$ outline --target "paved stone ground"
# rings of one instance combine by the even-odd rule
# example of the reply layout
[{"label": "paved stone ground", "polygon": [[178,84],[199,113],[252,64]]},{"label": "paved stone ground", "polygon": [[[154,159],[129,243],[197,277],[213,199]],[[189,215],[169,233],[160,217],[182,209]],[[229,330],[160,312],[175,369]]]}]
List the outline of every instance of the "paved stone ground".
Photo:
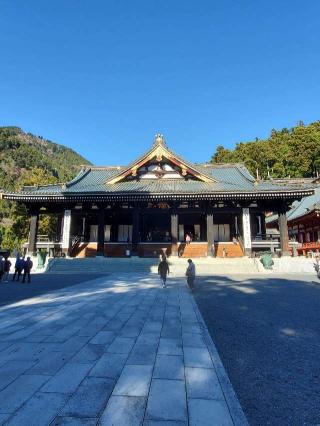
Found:
[{"label": "paved stone ground", "polygon": [[228,374],[249,422],[252,426],[257,425],[287,426],[320,425],[320,281],[314,276],[305,276],[290,275],[272,276],[259,276],[255,277],[246,277],[236,276],[199,278],[196,285],[195,298],[215,343]]},{"label": "paved stone ground", "polygon": [[16,281],[12,282],[12,273],[9,277],[8,283],[0,282],[0,306],[1,306],[21,300],[44,294],[50,291],[63,288],[72,285],[76,285],[89,279],[101,276],[101,274],[95,274],[88,276],[88,274],[55,274],[35,273],[31,275],[31,284],[23,284],[21,277],[19,282]]},{"label": "paved stone ground", "polygon": [[241,421],[241,412],[235,419],[232,398],[226,398],[226,377],[221,387],[221,366],[193,298],[182,280],[171,280],[169,288],[161,289],[157,277],[144,277],[132,274],[121,277],[101,277],[91,281],[2,307],[0,309],[0,424],[17,425],[112,425],[179,426],[210,425],[223,426],[247,424]]}]

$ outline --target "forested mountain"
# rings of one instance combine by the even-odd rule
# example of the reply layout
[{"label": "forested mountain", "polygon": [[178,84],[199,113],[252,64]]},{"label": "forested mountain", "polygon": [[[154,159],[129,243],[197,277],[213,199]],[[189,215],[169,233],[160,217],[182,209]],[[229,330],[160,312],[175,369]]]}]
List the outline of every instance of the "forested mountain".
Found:
[{"label": "forested mountain", "polygon": [[[63,182],[70,180],[77,172],[81,164],[90,164],[88,161],[71,149],[47,140],[40,136],[35,136],[30,133],[26,133],[18,127],[0,127],[0,190],[11,191],[19,190],[23,185],[44,184]],[[1,247],[14,248],[18,248],[27,237],[28,233],[28,219],[24,208],[13,203],[9,203],[4,201],[0,201],[0,239],[2,239]],[[47,220],[40,222],[40,232],[47,233],[53,225],[53,220]]]},{"label": "forested mountain", "polygon": [[320,171],[320,120],[305,126],[301,121],[297,126],[290,129],[285,128],[281,130],[272,130],[269,138],[263,140],[258,138],[254,141],[243,142],[237,143],[235,149],[231,150],[227,149],[220,145],[216,149],[211,161],[215,163],[243,162],[254,176],[258,174],[260,178],[266,178],[271,177],[275,178],[292,177],[309,177],[316,176]]}]

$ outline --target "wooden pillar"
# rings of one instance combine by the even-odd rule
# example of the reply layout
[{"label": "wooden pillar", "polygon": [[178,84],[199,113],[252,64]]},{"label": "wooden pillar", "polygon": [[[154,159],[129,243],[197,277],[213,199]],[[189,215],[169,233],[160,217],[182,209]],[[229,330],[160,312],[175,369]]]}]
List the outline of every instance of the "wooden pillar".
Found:
[{"label": "wooden pillar", "polygon": [[200,241],[206,241],[206,215],[203,213],[201,213],[200,233]]},{"label": "wooden pillar", "polygon": [[133,254],[137,255],[138,251],[138,245],[140,241],[140,211],[139,209],[136,205],[133,209],[132,216],[132,250]]},{"label": "wooden pillar", "polygon": [[172,242],[171,254],[175,256],[178,254],[178,215],[176,211],[172,211],[171,216],[171,244]]},{"label": "wooden pillar", "polygon": [[105,215],[105,211],[103,206],[101,206],[99,207],[98,216],[98,231],[97,252],[97,256],[104,256],[104,233]]},{"label": "wooden pillar", "polygon": [[282,255],[290,255],[289,246],[288,225],[287,223],[286,210],[285,206],[282,206],[280,210],[278,212],[278,220],[280,236],[280,246]]},{"label": "wooden pillar", "polygon": [[29,235],[28,246],[28,253],[32,255],[36,255],[36,250],[37,236],[38,230],[39,210],[34,208],[31,212],[30,221]]},{"label": "wooden pillar", "polygon": [[58,241],[60,242],[62,237],[63,227],[63,215],[61,214],[59,214],[57,222],[56,232],[56,236],[57,240]]},{"label": "wooden pillar", "polygon": [[238,237],[240,233],[239,224],[239,217],[236,213],[234,217],[234,222],[235,236]]},{"label": "wooden pillar", "polygon": [[265,216],[265,212],[264,212],[262,213],[261,214],[261,221],[262,233],[264,240],[266,237],[266,225]]},{"label": "wooden pillar", "polygon": [[213,213],[211,212],[207,212],[206,216],[206,220],[207,240],[207,255],[212,255],[213,251],[212,248],[213,243],[214,245],[214,230],[213,226],[214,224],[213,217]]},{"label": "wooden pillar", "polygon": [[236,231],[235,217],[232,213],[230,220],[230,236],[231,238],[230,237],[231,241],[236,235],[237,234]]}]

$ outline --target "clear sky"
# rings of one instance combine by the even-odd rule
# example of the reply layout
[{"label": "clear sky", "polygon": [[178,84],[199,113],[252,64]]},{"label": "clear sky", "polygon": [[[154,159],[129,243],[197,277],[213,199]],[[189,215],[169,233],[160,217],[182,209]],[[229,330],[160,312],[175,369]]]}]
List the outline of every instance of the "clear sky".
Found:
[{"label": "clear sky", "polygon": [[126,164],[149,148],[156,132],[164,133],[168,146],[191,161],[208,161],[219,143],[232,148],[236,142],[266,137],[272,128],[293,127],[300,119],[307,123],[320,119],[320,0],[0,0],[0,125],[14,125],[75,149],[95,164]]}]

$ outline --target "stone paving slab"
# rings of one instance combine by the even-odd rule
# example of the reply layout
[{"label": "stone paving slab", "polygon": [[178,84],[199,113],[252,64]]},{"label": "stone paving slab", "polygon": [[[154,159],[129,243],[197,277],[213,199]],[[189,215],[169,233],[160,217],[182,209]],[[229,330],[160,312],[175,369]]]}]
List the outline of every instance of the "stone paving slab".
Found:
[{"label": "stone paving slab", "polygon": [[163,379],[184,380],[184,374],[185,376],[183,358],[182,356],[164,355],[158,354],[154,368],[153,377],[156,378]]},{"label": "stone paving slab", "polygon": [[23,407],[19,410],[10,419],[6,424],[13,426],[29,425],[36,426],[42,426],[45,424],[49,424],[55,418],[57,414],[66,402],[68,396],[58,393],[44,393],[38,392],[29,399]]},{"label": "stone paving slab", "polygon": [[129,275],[102,277],[70,287],[0,308],[0,410],[0,424],[70,425],[157,426],[216,425],[240,425],[231,415],[225,390],[221,386],[221,364],[217,375],[215,366],[219,358],[208,339],[208,333],[192,296],[182,279],[171,279],[167,288],[162,289],[156,276]]},{"label": "stone paving slab", "polygon": [[107,353],[102,355],[101,357],[91,370],[89,374],[90,376],[99,377],[113,378],[114,379],[119,377],[124,366],[127,358],[127,354],[111,354]]},{"label": "stone paving slab", "polygon": [[146,396],[148,395],[153,365],[126,365],[123,370],[113,391],[113,395],[132,396]]},{"label": "stone paving slab", "polygon": [[112,396],[109,401],[105,410],[101,418],[100,424],[104,426],[125,426],[129,425],[134,426],[139,426],[142,424],[144,416],[146,403],[146,397],[139,397],[117,396]]},{"label": "stone paving slab", "polygon": [[89,377],[83,380],[83,381],[76,391],[68,401],[60,414],[67,417],[96,418],[105,407],[108,401],[114,387],[114,380],[110,379],[102,378]]},{"label": "stone paving slab", "polygon": [[183,380],[153,379],[151,386],[146,413],[146,419],[163,420],[168,420],[187,421],[187,410],[186,401],[185,384]]}]

